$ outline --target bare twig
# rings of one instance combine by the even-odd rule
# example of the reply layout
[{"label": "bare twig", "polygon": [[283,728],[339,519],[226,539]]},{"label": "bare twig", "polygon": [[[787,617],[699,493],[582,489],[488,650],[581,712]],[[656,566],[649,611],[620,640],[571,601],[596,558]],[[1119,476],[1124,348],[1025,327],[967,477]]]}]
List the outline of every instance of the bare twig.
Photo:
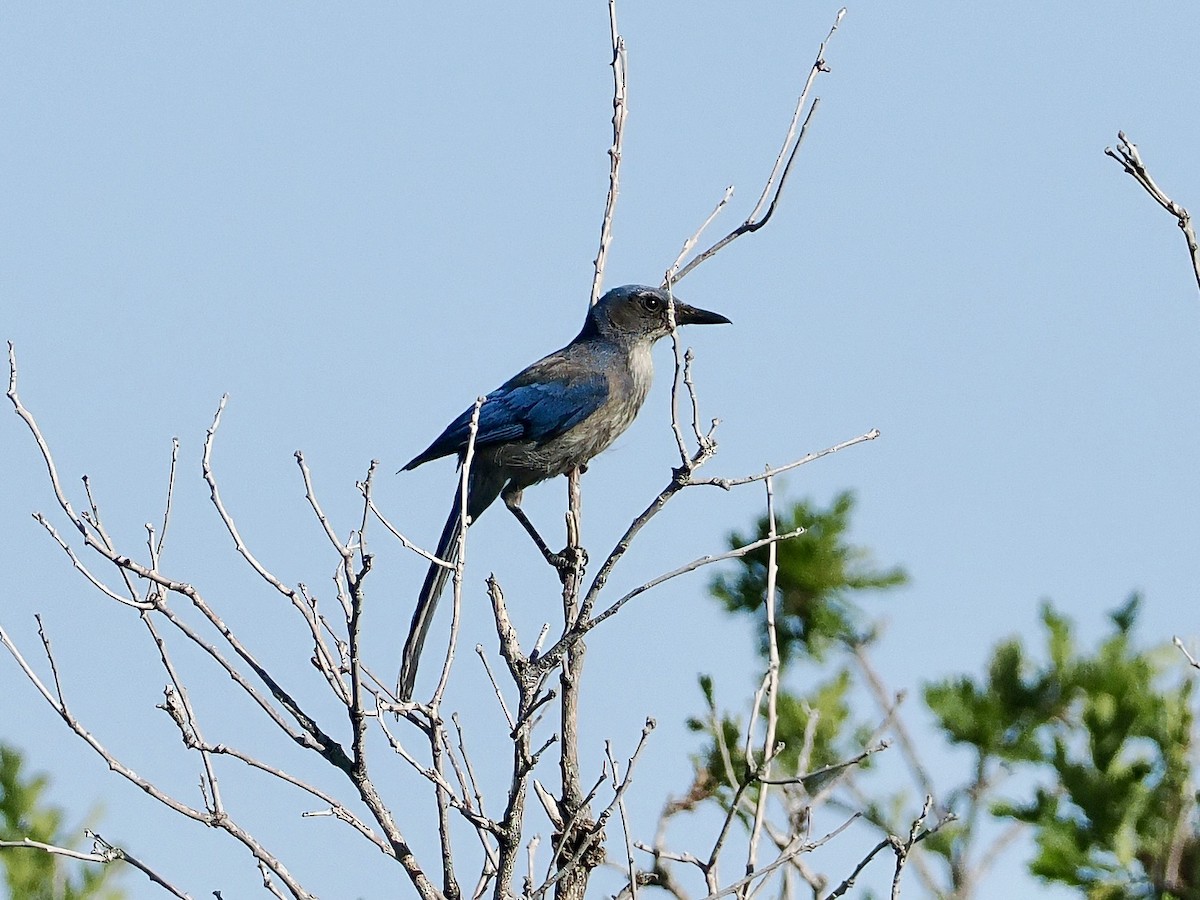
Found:
[{"label": "bare twig", "polygon": [[883,713],[891,719],[891,728],[899,743],[901,753],[908,764],[916,783],[924,794],[931,797],[937,797],[933,782],[920,756],[916,744],[902,718],[893,714],[904,698],[903,694],[891,695],[871,661],[864,643],[856,643],[851,648],[854,657],[875,700]]},{"label": "bare twig", "polygon": [[583,625],[589,630],[613,615],[630,600],[642,593],[664,582],[702,567],[730,559],[740,558],[764,546],[771,546],[798,536],[806,531],[803,526],[782,534],[775,534],[746,544],[724,553],[700,557],[682,566],[654,578],[630,591]]},{"label": "bare twig", "polygon": [[186,745],[199,750],[204,771],[202,782],[210,798],[210,812],[215,816],[224,816],[224,811],[219,784],[213,764],[211,753],[206,749],[204,739],[186,688],[168,652],[166,643],[149,615],[143,615],[142,619],[155,645],[161,662],[171,682],[165,693],[165,708],[178,727]]},{"label": "bare twig", "polygon": [[404,548],[416,553],[424,559],[432,563],[450,569],[454,568],[454,564],[440,558],[410,541],[400,530],[388,520],[377,507],[373,500],[367,499],[367,505],[371,512],[376,518],[397,540]]},{"label": "bare twig", "polygon": [[784,865],[788,864],[799,855],[810,851],[810,846],[797,840],[788,848],[783,851],[769,864],[749,874],[735,882],[723,888],[711,892],[702,900],[717,900],[721,897],[741,891],[751,885],[754,881],[762,879]]},{"label": "bare twig", "polygon": [[[768,223],[778,205],[787,179],[807,132],[809,124],[819,105],[819,98],[814,99],[797,131],[812,86],[818,74],[829,71],[825,58],[826,48],[847,10],[843,8],[837,13],[834,23],[824,41],[820,44],[816,57],[796,105],[785,139],[758,201],[750,214],[743,223],[690,261],[673,275],[672,282],[677,283],[702,263],[713,256],[730,243],[744,234],[756,232]],[[770,201],[765,213],[761,213],[769,197]]]},{"label": "bare twig", "polygon": [[900,873],[913,846],[935,833],[955,819],[953,814],[947,815],[930,828],[922,830],[922,825],[932,803],[932,798],[927,798],[921,814],[913,823],[908,839],[903,841],[894,835],[889,835],[878,843],[857,865],[848,877],[828,896],[827,900],[835,900],[853,887],[857,878],[874,857],[885,848],[892,848],[897,856],[897,867],[894,874],[892,894],[893,900],[898,896],[898,883]]},{"label": "bare twig", "polygon": [[216,434],[220,424],[222,414],[228,401],[228,394],[222,396],[205,440],[202,457],[202,473],[210,491],[210,498],[228,532],[234,541],[236,550],[259,576],[278,591],[294,601],[297,593],[285,584],[262,565],[251,552],[241,536],[236,524],[223,503],[212,466],[211,457]]},{"label": "bare twig", "polygon": [[[760,785],[748,847],[746,872],[756,871],[758,849],[770,794],[770,783],[762,779],[769,778],[775,750],[780,660],[777,639],[775,614],[776,608],[776,585],[778,572],[777,551],[777,523],[775,514],[773,482],[768,476],[765,481],[768,528],[768,554],[767,577],[764,599],[765,617],[768,640],[768,668],[765,683],[765,695],[767,718],[766,730],[763,741],[763,758],[755,773]],[[756,702],[747,727],[747,749],[751,750],[749,739],[760,709]],[[751,754],[747,752],[747,761],[752,760]]]},{"label": "bare twig", "polygon": [[112,590],[88,569],[45,516],[40,513],[35,513],[33,517],[49,534],[54,541],[65,553],[75,569],[83,575],[89,583],[105,596],[119,603],[141,610],[151,609],[155,606],[153,602],[127,598]]},{"label": "bare twig", "polygon": [[7,649],[27,678],[70,729],[104,759],[109,768],[176,813],[206,825],[224,830],[245,847],[261,865],[265,866],[286,884],[294,897],[315,900],[314,896],[307,892],[275,856],[271,853],[251,834],[241,827],[227,814],[215,815],[210,812],[196,809],[178,800],[125,765],[76,719],[69,709],[64,698],[49,640],[39,626],[39,630],[56,687],[56,693],[51,693],[23,656],[4,630],[0,626],[0,643]]},{"label": "bare twig", "polygon": [[155,550],[155,564],[157,568],[157,559],[162,554],[169,525],[173,499],[177,465],[180,443],[178,437],[173,437],[167,489],[161,528],[159,533],[158,540]]},{"label": "bare twig", "polygon": [[[637,896],[638,880],[636,862],[634,858],[627,811],[623,797],[617,803],[625,849],[626,870],[629,880],[629,896],[634,900]],[[611,775],[612,786],[617,790],[620,785],[619,766],[612,752],[611,742],[605,741],[605,753]]]},{"label": "bare twig", "polygon": [[516,721],[513,717],[504,698],[502,690],[488,662],[486,653],[482,644],[476,644],[475,651],[480,660],[510,729],[516,728]]},{"label": "bare twig", "polygon": [[305,496],[324,532],[339,555],[345,557],[351,553],[351,549],[347,544],[343,544],[332,527],[316,496],[312,481],[311,473],[304,458],[303,452],[298,450],[293,454],[301,473],[305,489]]},{"label": "bare twig", "polygon": [[927,795],[919,815],[912,823],[907,839],[902,842],[898,839],[893,839],[892,846],[896,856],[896,864],[893,877],[891,896],[891,900],[899,900],[900,892],[899,887],[901,875],[909,854],[916,841],[933,804],[933,797]]},{"label": "bare twig", "polygon": [[60,506],[72,522],[86,538],[88,532],[75,512],[63,489],[48,445],[31,413],[23,405],[17,392],[18,372],[14,343],[8,341],[8,356],[10,369],[8,387],[6,394],[18,416],[23,420],[33,436],[47,470],[52,489]]},{"label": "bare twig", "polygon": [[696,479],[692,483],[699,485],[710,485],[728,489],[750,483],[765,480],[845,449],[880,437],[881,433],[878,429],[872,429],[865,433],[822,450],[811,453],[801,458],[780,466],[766,469],[763,473],[736,478],[722,478]]},{"label": "bare twig", "polygon": [[601,296],[605,266],[612,235],[612,226],[619,189],[620,164],[622,159],[624,126],[627,113],[627,55],[625,43],[617,27],[616,0],[609,0],[608,6],[612,55],[613,89],[612,143],[609,151],[610,163],[609,184],[598,251],[594,263],[594,276],[590,303],[595,306]]},{"label": "bare twig", "polygon": [[1177,635],[1173,639],[1174,645],[1182,652],[1191,667],[1196,669],[1200,669],[1200,662],[1188,651],[1183,642]]},{"label": "bare twig", "polygon": [[845,760],[825,766],[795,777],[774,779],[767,777],[758,779],[764,784],[780,785],[797,784],[804,784],[808,781],[850,768],[858,765],[874,754],[887,749],[891,745],[886,741],[882,741]]},{"label": "bare twig", "polygon": [[468,513],[468,489],[471,469],[474,459],[476,438],[478,433],[480,414],[486,398],[482,396],[476,398],[469,425],[468,437],[460,471],[460,485],[458,493],[460,505],[459,528],[452,580],[452,609],[450,633],[440,676],[430,703],[431,708],[436,712],[439,707],[447,685],[457,646],[457,641],[461,620],[463,576],[465,571],[468,527],[470,523]]},{"label": "bare twig", "polygon": [[121,848],[111,845],[95,832],[86,832],[93,840],[94,848],[93,852],[82,852],[26,838],[16,841],[0,840],[0,848],[27,848],[83,861],[108,865],[115,861],[122,861],[142,872],[150,881],[180,900],[191,900],[191,895],[167,881],[164,877],[140,860]]},{"label": "bare twig", "polygon": [[699,239],[733,197],[734,191],[733,184],[726,187],[722,198],[695,232],[685,240],[680,252],[665,274],[663,284],[665,288],[670,289],[676,280],[679,268],[683,261],[694,248]]},{"label": "bare twig", "polygon": [[1198,287],[1200,287],[1200,247],[1187,210],[1181,205],[1169,198],[1153,179],[1143,161],[1136,145],[1129,141],[1123,131],[1118,131],[1118,145],[1115,151],[1110,147],[1105,148],[1105,154],[1122,165],[1125,171],[1164,209],[1176,218],[1178,226],[1184,234]]}]

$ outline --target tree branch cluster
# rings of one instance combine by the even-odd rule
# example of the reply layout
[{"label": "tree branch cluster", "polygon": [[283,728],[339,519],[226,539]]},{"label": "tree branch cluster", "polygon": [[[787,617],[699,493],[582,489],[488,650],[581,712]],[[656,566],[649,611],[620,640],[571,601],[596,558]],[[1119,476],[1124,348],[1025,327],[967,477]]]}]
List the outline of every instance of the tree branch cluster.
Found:
[{"label": "tree branch cluster", "polygon": [[[2,628],[0,641],[45,702],[117,774],[180,816],[221,831],[246,850],[272,897],[314,898],[284,859],[286,852],[245,827],[237,813],[246,798],[226,796],[220,774],[235,765],[298,791],[312,802],[308,817],[330,817],[346,825],[372,849],[396,861],[422,900],[469,897],[581,898],[592,872],[606,861],[607,830],[620,823],[627,896],[652,883],[683,896],[662,861],[683,861],[699,869],[709,896],[748,896],[755,886],[840,834],[854,818],[814,839],[800,821],[781,827],[771,823],[770,803],[818,775],[838,777],[883,746],[873,747],[840,765],[804,775],[778,772],[774,727],[780,662],[774,653],[754,705],[766,713],[766,733],[756,736],[753,716],[743,742],[751,763],[712,847],[702,857],[635,840],[625,803],[640,758],[655,727],[648,719],[633,750],[623,761],[606,741],[599,778],[586,777],[578,743],[587,636],[634,599],[666,581],[764,547],[773,548],[801,530],[777,531],[741,547],[685,562],[614,599],[603,598],[609,579],[639,533],[674,497],[690,487],[764,484],[768,509],[773,511],[773,476],[878,436],[875,430],[758,475],[701,479],[696,472],[716,454],[715,421],[701,428],[691,350],[682,350],[674,333],[675,354],[671,424],[680,457],[665,485],[632,520],[589,579],[581,540],[579,472],[571,475],[566,560],[560,565],[562,618],[556,628],[544,629],[527,653],[514,627],[499,578],[489,577],[487,587],[502,667],[477,647],[508,731],[498,742],[509,755],[507,783],[497,796],[480,782],[460,716],[444,709],[444,693],[454,666],[468,536],[463,524],[456,562],[442,561],[410,540],[373,499],[374,460],[357,486],[362,505],[351,527],[338,526],[325,514],[303,453],[294,456],[308,506],[335,559],[333,603],[275,573],[254,554],[224,500],[212,457],[227,398],[222,398],[203,442],[200,470],[213,508],[241,560],[303,623],[307,653],[324,686],[324,696],[305,695],[264,664],[252,643],[227,624],[201,588],[169,570],[163,558],[174,509],[180,444],[173,440],[161,517],[146,529],[144,549],[133,552],[109,533],[88,479],[83,478],[84,504],[77,509],[60,479],[50,445],[19,396],[17,356],[10,344],[8,399],[32,436],[68,534],[39,512],[35,518],[91,588],[113,603],[112,613],[138,617],[165,680],[162,709],[202,774],[195,797],[179,797],[139,774],[74,714],[49,634],[38,619],[44,666],[35,665]],[[404,550],[453,568],[453,619],[437,687],[427,701],[403,703],[362,655],[366,592],[377,558],[370,548],[379,530]],[[189,694],[190,673],[176,662],[181,646],[197,652],[283,736],[337,774],[345,791],[331,791],[232,741],[213,739]],[[773,216],[820,98],[808,99],[817,76],[828,70],[824,53],[845,12],[841,10],[811,67],[774,166],[752,212],[741,225],[685,263],[702,234],[732,197],[732,187],[664,274],[671,287],[738,237],[759,231]],[[626,49],[609,2],[614,107],[609,190],[595,267],[592,301],[600,294],[618,190],[626,108]],[[420,823],[400,820],[412,798],[387,797],[378,778],[398,761],[427,783],[440,847],[437,861],[419,860],[408,835]],[[96,836],[96,851],[74,857],[99,864],[123,859],[175,897],[190,896],[148,865]],[[731,882],[721,877],[720,864],[734,824],[744,819],[749,829],[748,852]],[[530,792],[553,829],[549,859],[539,864],[540,837],[530,835]],[[925,809],[906,838],[893,840],[897,880],[913,845],[922,838]],[[483,863],[468,876],[456,842],[464,826]],[[557,755],[557,788],[543,784],[544,759]],[[466,486],[479,413],[477,405],[461,476]],[[66,849],[11,841],[4,846],[66,854]],[[767,590],[768,618],[773,635],[772,590]],[[336,714],[317,713],[332,701]],[[685,396],[691,415],[680,414]]]}]

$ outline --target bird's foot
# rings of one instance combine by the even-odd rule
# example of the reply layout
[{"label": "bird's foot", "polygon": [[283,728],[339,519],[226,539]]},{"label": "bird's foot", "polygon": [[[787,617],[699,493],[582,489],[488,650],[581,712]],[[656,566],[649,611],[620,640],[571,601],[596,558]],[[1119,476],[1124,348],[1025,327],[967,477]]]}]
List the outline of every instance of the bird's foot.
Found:
[{"label": "bird's foot", "polygon": [[547,560],[557,569],[561,578],[565,579],[571,576],[577,567],[582,572],[588,564],[588,555],[586,550],[582,547],[568,545],[560,553],[552,553],[547,556]]}]

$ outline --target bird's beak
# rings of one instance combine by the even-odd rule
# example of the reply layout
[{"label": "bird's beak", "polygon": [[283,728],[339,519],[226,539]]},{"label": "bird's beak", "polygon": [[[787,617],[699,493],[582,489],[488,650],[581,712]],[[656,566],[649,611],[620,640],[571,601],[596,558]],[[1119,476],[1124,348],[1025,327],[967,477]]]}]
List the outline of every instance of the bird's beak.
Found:
[{"label": "bird's beak", "polygon": [[691,306],[676,299],[674,302],[675,318],[676,323],[680,325],[699,324],[731,324],[731,320],[720,314]]}]

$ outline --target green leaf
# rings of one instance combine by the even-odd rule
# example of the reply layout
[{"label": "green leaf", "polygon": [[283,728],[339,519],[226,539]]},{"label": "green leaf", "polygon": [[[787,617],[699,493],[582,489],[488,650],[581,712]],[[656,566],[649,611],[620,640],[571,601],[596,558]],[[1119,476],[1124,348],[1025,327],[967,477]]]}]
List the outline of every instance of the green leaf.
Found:
[{"label": "green leaf", "polygon": [[[807,501],[800,501],[778,517],[777,534],[804,528],[803,534],[777,545],[777,639],[781,659],[786,662],[802,655],[820,661],[835,645],[862,640],[871,631],[862,613],[851,597],[860,592],[885,590],[905,584],[909,577],[901,567],[879,570],[873,567],[868,552],[845,541],[854,504],[852,492],[840,492],[826,509]],[[761,547],[738,559],[736,570],[718,575],[711,584],[711,590],[730,612],[755,616],[761,626],[760,648],[765,655],[767,645],[763,604],[766,589],[769,547]],[[735,548],[769,536],[769,519],[762,517],[750,536],[735,532],[729,536],[729,547]]]}]

